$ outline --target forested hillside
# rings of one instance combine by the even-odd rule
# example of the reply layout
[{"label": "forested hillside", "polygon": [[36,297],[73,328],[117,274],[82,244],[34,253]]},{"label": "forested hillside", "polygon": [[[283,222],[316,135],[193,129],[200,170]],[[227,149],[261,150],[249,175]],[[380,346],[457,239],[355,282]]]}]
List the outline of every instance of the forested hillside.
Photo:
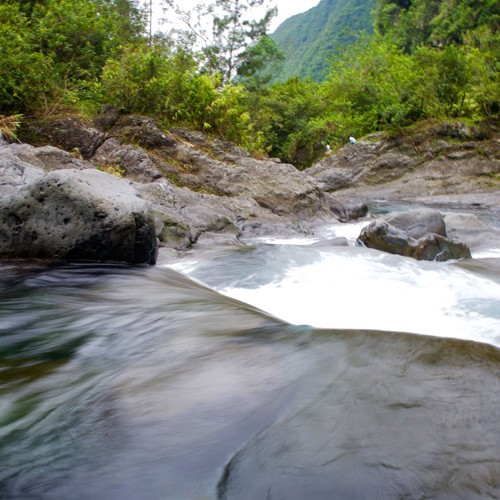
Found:
[{"label": "forested hillside", "polygon": [[329,61],[339,46],[346,46],[355,40],[355,34],[361,31],[371,34],[373,30],[373,20],[371,12],[375,7],[377,0],[322,0],[317,6],[303,13],[298,14],[284,21],[271,36],[277,42],[278,46],[284,52],[286,59],[277,79],[284,80],[293,76],[310,77],[318,81],[325,79],[328,71]]},{"label": "forested hillside", "polygon": [[[0,3],[0,132],[14,141],[17,129],[31,119],[41,120],[74,114],[90,120],[109,106],[121,114],[134,113],[152,117],[165,129],[175,126],[198,130],[237,144],[257,155],[270,155],[305,169],[322,156],[327,141],[334,147],[344,144],[351,135],[358,137],[379,130],[399,131],[424,120],[460,120],[498,126],[500,106],[499,51],[499,2],[492,0],[396,0],[380,0],[374,11],[375,35],[358,36],[350,46],[335,45],[350,36],[332,28],[338,21],[356,30],[363,16],[358,12],[368,15],[371,4],[353,0],[323,0],[307,23],[291,18],[289,34],[310,47],[305,60],[314,73],[331,54],[322,82],[298,75],[283,81],[273,81],[280,64],[299,65],[280,51],[274,39],[266,35],[274,10],[268,10],[262,19],[248,22],[248,12],[265,0],[217,0],[208,11],[195,12],[203,19],[213,19],[212,31],[203,32],[190,20],[186,32],[151,35],[148,28],[148,11],[130,0],[16,0]],[[174,9],[169,1],[166,16]]]},{"label": "forested hillside", "polygon": [[487,43],[491,39],[489,34],[498,32],[500,25],[500,3],[496,0],[444,0],[440,1],[424,0],[379,0],[375,16],[375,26],[378,33],[392,40],[400,47],[408,51],[412,51],[423,45],[439,47],[455,44]]}]

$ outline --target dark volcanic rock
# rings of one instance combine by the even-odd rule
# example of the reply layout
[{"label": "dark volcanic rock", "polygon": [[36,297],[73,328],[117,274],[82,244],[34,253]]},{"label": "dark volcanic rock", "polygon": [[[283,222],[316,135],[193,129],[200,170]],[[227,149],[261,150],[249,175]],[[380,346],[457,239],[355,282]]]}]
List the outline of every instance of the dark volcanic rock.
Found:
[{"label": "dark volcanic rock", "polygon": [[90,123],[83,119],[78,117],[67,117],[58,119],[46,120],[30,121],[23,125],[19,135],[20,139],[31,144],[40,146],[49,144],[65,150],[78,152],[85,159],[92,157],[96,150],[105,141],[105,135]]},{"label": "dark volcanic rock", "polygon": [[110,131],[108,135],[113,136],[148,149],[160,148],[164,147],[169,148],[175,148],[176,141],[171,134],[163,131],[156,125],[156,121],[152,118],[135,115],[125,115],[120,117]]}]

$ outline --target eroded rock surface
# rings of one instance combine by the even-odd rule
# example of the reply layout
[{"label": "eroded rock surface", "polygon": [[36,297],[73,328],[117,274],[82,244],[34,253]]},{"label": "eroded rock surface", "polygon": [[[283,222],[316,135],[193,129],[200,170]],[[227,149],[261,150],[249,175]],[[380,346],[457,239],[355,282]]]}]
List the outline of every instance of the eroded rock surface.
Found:
[{"label": "eroded rock surface", "polygon": [[9,196],[3,198],[0,203],[0,256],[8,258],[25,258],[100,261],[155,264],[158,249],[154,217],[148,205],[133,187],[106,173],[91,169],[82,170],[62,169],[44,174],[43,171]]}]

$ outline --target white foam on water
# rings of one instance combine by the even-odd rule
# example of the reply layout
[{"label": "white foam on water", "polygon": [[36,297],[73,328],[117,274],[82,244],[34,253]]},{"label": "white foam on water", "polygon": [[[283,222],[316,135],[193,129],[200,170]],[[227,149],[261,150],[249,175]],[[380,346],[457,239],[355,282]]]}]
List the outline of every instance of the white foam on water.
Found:
[{"label": "white foam on water", "polygon": [[500,249],[493,248],[491,249],[484,249],[477,251],[473,251],[472,253],[472,257],[477,259],[486,258],[500,258]]},{"label": "white foam on water", "polygon": [[277,238],[268,237],[264,238],[257,238],[250,240],[257,243],[262,243],[272,245],[284,245],[303,246],[307,246],[313,244],[318,241],[318,238],[310,237],[285,238]]},{"label": "white foam on water", "polygon": [[357,239],[361,232],[363,228],[370,224],[371,220],[370,222],[365,220],[360,222],[355,223],[339,224],[329,224],[318,230],[323,237],[328,239],[338,237],[344,237],[353,242]]},{"label": "white foam on water", "polygon": [[430,335],[468,339],[500,345],[500,284],[446,263],[423,262],[364,249],[345,248],[321,253],[320,259],[302,266],[291,263],[282,279],[253,289],[245,288],[227,288],[218,291],[255,306],[293,324],[306,324],[320,328],[370,329],[409,332]]}]

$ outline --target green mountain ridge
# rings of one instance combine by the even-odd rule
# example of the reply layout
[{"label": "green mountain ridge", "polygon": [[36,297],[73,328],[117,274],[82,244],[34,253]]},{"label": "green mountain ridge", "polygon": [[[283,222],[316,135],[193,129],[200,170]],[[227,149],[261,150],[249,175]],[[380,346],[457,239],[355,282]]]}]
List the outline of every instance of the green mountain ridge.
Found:
[{"label": "green mountain ridge", "polygon": [[303,13],[293,16],[285,21],[270,35],[285,54],[286,58],[281,71],[276,79],[285,80],[293,76],[310,77],[319,82],[325,78],[329,60],[332,54],[338,46],[345,46],[354,41],[357,32],[364,31],[370,34],[373,32],[373,22],[372,11],[376,5],[376,0],[322,0],[318,5]]}]

